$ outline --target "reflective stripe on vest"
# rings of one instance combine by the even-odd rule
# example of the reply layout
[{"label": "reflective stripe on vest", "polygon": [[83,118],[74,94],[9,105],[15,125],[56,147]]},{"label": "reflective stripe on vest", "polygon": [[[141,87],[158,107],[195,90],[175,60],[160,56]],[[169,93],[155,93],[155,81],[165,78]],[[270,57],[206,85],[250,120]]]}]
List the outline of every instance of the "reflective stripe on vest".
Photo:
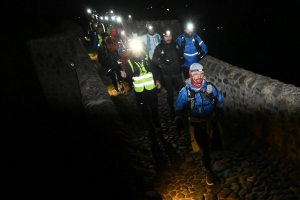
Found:
[{"label": "reflective stripe on vest", "polygon": [[[140,75],[137,77],[133,77],[133,82],[134,88],[136,92],[143,92],[145,87],[147,90],[151,90],[155,88],[155,85],[153,75],[151,72],[147,72],[143,64],[141,65],[136,62],[134,63],[139,67],[140,71]],[[134,72],[134,68],[130,60],[128,60],[128,62],[130,65],[133,72]]]},{"label": "reflective stripe on vest", "polygon": [[98,46],[100,46],[102,42],[102,37],[98,34],[97,33],[98,41]]}]

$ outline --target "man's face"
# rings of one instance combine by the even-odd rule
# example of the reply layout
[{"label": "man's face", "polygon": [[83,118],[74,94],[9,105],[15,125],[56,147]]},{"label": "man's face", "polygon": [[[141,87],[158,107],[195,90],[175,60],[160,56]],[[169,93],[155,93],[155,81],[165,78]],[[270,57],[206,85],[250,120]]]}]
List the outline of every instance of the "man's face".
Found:
[{"label": "man's face", "polygon": [[103,32],[103,28],[102,27],[98,27],[96,31],[97,31],[98,34],[102,34]]},{"label": "man's face", "polygon": [[152,27],[153,28],[148,28],[148,34],[153,35],[154,33],[154,28]]},{"label": "man's face", "polygon": [[170,44],[172,40],[172,35],[168,34],[170,35],[165,35],[163,38],[163,39],[166,44]]},{"label": "man's face", "polygon": [[186,36],[190,38],[193,34],[193,30],[192,29],[188,29],[188,28],[184,30]]},{"label": "man's face", "polygon": [[201,83],[203,81],[204,77],[204,72],[202,71],[198,71],[200,72],[190,72],[192,76],[191,76],[193,80],[199,83]]}]

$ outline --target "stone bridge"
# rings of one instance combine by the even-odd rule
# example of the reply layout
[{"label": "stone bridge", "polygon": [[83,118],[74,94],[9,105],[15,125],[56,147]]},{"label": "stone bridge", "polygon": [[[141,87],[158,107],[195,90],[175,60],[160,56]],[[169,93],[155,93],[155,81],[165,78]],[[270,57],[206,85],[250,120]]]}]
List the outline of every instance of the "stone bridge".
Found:
[{"label": "stone bridge", "polygon": [[[85,47],[86,43],[83,38],[82,31],[75,25],[71,24],[66,31],[60,34],[29,41],[28,43],[39,80],[49,107],[55,113],[84,113],[85,118],[93,128],[94,134],[86,132],[86,137],[95,137],[97,142],[108,150],[105,155],[111,152],[121,155],[112,162],[103,160],[103,164],[118,171],[119,180],[109,180],[105,178],[107,185],[98,190],[104,196],[108,196],[114,199],[251,199],[300,199],[300,89],[294,86],[231,65],[208,55],[200,61],[205,69],[206,79],[216,85],[222,93],[226,107],[225,117],[221,122],[224,129],[224,151],[212,153],[212,161],[216,183],[213,187],[205,184],[200,156],[192,152],[187,127],[179,134],[175,129],[175,125],[169,120],[166,99],[166,94],[162,92],[158,94],[162,128],[156,130],[156,136],[148,139],[146,127],[132,97],[124,93],[118,96],[111,96],[109,89],[109,81],[104,75],[103,69],[98,62],[90,60]],[[177,21],[154,22],[157,27],[168,25],[171,29],[181,30]],[[114,186],[113,181],[123,182],[122,188],[116,188],[114,193],[104,194],[106,189]],[[138,22],[137,24],[141,29],[144,22]],[[99,138],[104,138],[104,142]]]}]

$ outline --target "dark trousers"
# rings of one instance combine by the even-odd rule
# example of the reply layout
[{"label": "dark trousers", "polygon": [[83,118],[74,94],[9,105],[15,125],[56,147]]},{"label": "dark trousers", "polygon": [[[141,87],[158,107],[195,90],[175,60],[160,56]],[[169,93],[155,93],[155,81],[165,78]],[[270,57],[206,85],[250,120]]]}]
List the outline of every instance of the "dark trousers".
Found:
[{"label": "dark trousers", "polygon": [[[211,166],[210,149],[209,140],[206,128],[206,123],[208,122],[204,122],[196,124],[195,125],[194,133],[197,143],[202,150],[203,152],[202,161],[206,170],[211,171]],[[222,149],[222,145],[221,136],[218,128],[216,124],[213,123],[213,133],[211,141],[212,146],[211,147],[212,150],[215,151],[219,151]]]},{"label": "dark trousers", "polygon": [[163,78],[165,86],[165,88],[167,92],[167,101],[170,108],[171,112],[174,112],[174,87],[178,95],[179,92],[184,86],[181,74],[177,74],[175,75],[164,75]]},{"label": "dark trousers", "polygon": [[[122,80],[120,69],[114,68],[110,68],[110,71],[108,73],[109,76],[115,89],[118,91],[118,86],[117,81],[121,84]],[[117,75],[117,79],[116,78]]]},{"label": "dark trousers", "polygon": [[158,120],[158,104],[157,89],[155,88],[152,90],[146,90],[145,88],[143,92],[135,92],[136,100],[139,107],[142,113],[144,119],[152,128],[152,122],[150,121],[157,120]]},{"label": "dark trousers", "polygon": [[190,78],[189,71],[190,67],[183,66],[182,68],[182,72],[184,76],[185,80],[186,79]]}]

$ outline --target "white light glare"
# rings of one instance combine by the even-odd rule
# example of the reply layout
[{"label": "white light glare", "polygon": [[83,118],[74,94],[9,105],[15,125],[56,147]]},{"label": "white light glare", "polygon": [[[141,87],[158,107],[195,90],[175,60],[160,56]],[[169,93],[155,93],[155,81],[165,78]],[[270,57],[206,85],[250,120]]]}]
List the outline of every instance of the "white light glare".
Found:
[{"label": "white light glare", "polygon": [[142,43],[138,40],[131,40],[130,45],[131,50],[136,51],[140,51],[142,47],[141,44]]},{"label": "white light glare", "polygon": [[128,15],[128,18],[131,18],[131,15]]},{"label": "white light glare", "polygon": [[193,28],[193,24],[189,23],[187,26],[187,29],[192,30],[193,30],[194,26]]},{"label": "white light glare", "polygon": [[87,9],[87,13],[91,14],[91,9]]},{"label": "white light glare", "polygon": [[108,20],[109,19],[108,16],[105,16],[105,20]]},{"label": "white light glare", "polygon": [[122,21],[121,17],[118,16],[116,20],[118,21],[116,22],[121,22]]},{"label": "white light glare", "polygon": [[150,25],[148,28],[148,29],[152,29],[154,27]]}]

